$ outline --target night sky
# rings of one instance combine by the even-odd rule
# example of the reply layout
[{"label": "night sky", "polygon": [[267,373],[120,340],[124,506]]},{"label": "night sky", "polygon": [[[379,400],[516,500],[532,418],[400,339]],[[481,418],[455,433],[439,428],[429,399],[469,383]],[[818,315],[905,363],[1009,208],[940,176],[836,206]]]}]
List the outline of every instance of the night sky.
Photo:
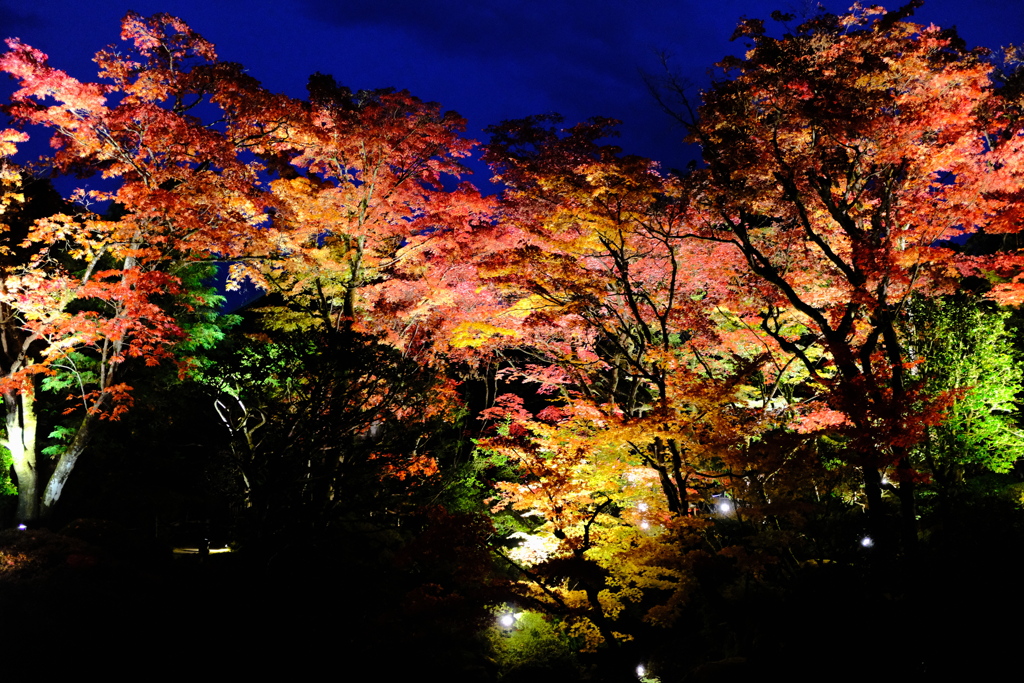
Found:
[{"label": "night sky", "polygon": [[[593,116],[610,116],[624,121],[620,143],[625,151],[656,159],[668,166],[681,166],[695,153],[681,146],[682,131],[654,104],[641,73],[662,74],[659,53],[667,54],[675,71],[700,88],[708,83],[708,69],[725,55],[742,53],[744,44],[728,42],[739,17],[766,17],[776,9],[800,15],[813,5],[805,0],[780,0],[776,3],[747,0],[537,0],[500,1],[490,0],[296,0],[288,3],[263,0],[148,1],[98,0],[0,0],[0,35],[15,36],[50,55],[52,64],[84,80],[96,77],[91,55],[104,46],[117,41],[120,18],[131,8],[145,16],[162,11],[181,17],[216,46],[221,59],[240,62],[271,90],[304,98],[307,75],[319,71],[354,89],[393,87],[457,111],[469,120],[469,135],[480,138],[486,125],[539,113],[560,112],[571,123]],[[1024,0],[927,0],[914,21],[958,27],[968,44],[994,48],[1024,41]],[[824,2],[829,11],[842,13],[848,2]],[[1,84],[5,97],[11,85]]]}]

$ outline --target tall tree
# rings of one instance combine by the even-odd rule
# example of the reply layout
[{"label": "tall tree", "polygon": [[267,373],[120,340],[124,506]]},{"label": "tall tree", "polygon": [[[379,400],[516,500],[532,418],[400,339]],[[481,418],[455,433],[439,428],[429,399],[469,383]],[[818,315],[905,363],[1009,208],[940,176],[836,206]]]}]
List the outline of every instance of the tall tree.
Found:
[{"label": "tall tree", "polygon": [[[626,155],[600,140],[613,131],[613,121],[595,120],[560,129],[558,117],[545,116],[507,122],[493,128],[486,156],[503,185],[501,225],[507,234],[478,260],[482,276],[508,304],[461,341],[484,351],[515,347],[502,374],[526,383],[519,395],[505,394],[485,415],[499,422],[499,434],[477,442],[486,462],[502,464],[512,476],[496,484],[495,511],[521,518],[508,558],[522,570],[524,602],[564,617],[588,646],[620,646],[640,628],[671,625],[695,589],[693,559],[723,549],[709,542],[713,520],[722,516],[718,504],[750,483],[774,494],[771,477],[793,483],[793,458],[778,443],[759,449],[752,447],[769,429],[789,422],[783,390],[797,379],[791,356],[757,326],[731,282],[744,277],[745,261],[727,245],[700,239],[691,222],[693,198],[682,180],[662,174],[652,161]],[[522,396],[534,385],[540,398]],[[775,513],[786,504],[776,496]],[[777,457],[769,468],[767,450]]]},{"label": "tall tree", "polygon": [[490,205],[473,186],[459,180],[468,170],[461,164],[476,144],[460,136],[466,122],[454,112],[443,112],[438,104],[424,102],[404,91],[380,90],[355,92],[318,73],[308,80],[309,101],[276,102],[272,107],[238,115],[234,125],[266,131],[253,140],[251,147],[279,177],[269,184],[274,204],[274,224],[283,236],[279,249],[290,256],[262,274],[267,289],[284,295],[299,317],[311,316],[309,323],[339,329],[353,324],[390,335],[391,341],[413,353],[429,348],[438,329],[456,325],[473,295],[471,271],[464,258],[475,228],[490,215]]},{"label": "tall tree", "polygon": [[[66,207],[47,182],[27,181],[24,191],[14,195],[4,212],[5,243],[2,264],[3,285],[0,300],[3,310],[3,390],[5,405],[5,442],[19,483],[18,520],[31,522],[40,514],[39,503],[49,507],[56,500],[68,472],[87,441],[91,425],[98,415],[116,416],[128,406],[127,388],[119,378],[118,367],[126,358],[143,357],[153,363],[168,355],[166,347],[181,335],[173,320],[150,300],[155,294],[175,292],[175,284],[160,272],[150,275],[109,269],[94,246],[97,235],[86,220],[74,230],[76,218],[57,212]],[[79,425],[45,491],[39,491],[37,449],[39,443],[36,401],[41,389],[67,388],[75,399],[68,411],[82,408]]]},{"label": "tall tree", "polygon": [[[74,216],[60,215],[35,223],[29,240],[40,245],[67,242],[65,271],[80,279],[63,299],[48,302],[53,320],[104,320],[107,327],[87,338],[68,325],[47,334],[56,348],[69,351],[90,344],[99,373],[78,373],[87,400],[82,425],[48,483],[43,505],[51,507],[87,439],[90,422],[125,405],[127,386],[119,378],[122,359],[135,354],[155,363],[179,332],[168,315],[149,304],[178,286],[172,264],[197,261],[231,261],[231,285],[246,277],[291,298],[277,313],[282,325],[345,329],[355,324],[382,333],[408,353],[430,352],[438,331],[468,316],[475,291],[465,257],[475,225],[487,218],[489,205],[470,185],[445,186],[465,171],[460,162],[473,146],[461,137],[463,119],[406,93],[384,90],[353,93],[323,75],[311,77],[308,102],[268,93],[238,65],[218,61],[213,46],[177,18],[162,13],[148,18],[129,12],[122,24],[123,47],[98,52],[99,83],[83,83],[48,65],[44,54],[12,39],[0,67],[20,82],[8,110],[18,123],[51,129],[54,151],[46,163],[58,173],[101,174],[114,189],[79,193],[74,196],[85,207]],[[51,355],[33,339],[6,369],[11,434],[33,414],[24,405],[35,395],[26,377],[51,372]],[[106,302],[106,311],[74,309],[85,300]],[[91,202],[112,204],[102,217],[87,210]],[[25,331],[25,320],[8,317],[16,329]],[[50,269],[48,291],[56,286]],[[35,450],[27,435],[24,448]]]},{"label": "tall tree", "polygon": [[[967,51],[955,33],[905,21],[916,4],[897,12],[859,8],[844,16],[821,15],[779,39],[769,36],[761,21],[743,21],[736,35],[753,43],[745,58],[722,62],[728,76],[705,93],[698,120],[683,116],[708,165],[691,179],[702,188],[700,221],[704,223],[705,238],[734,246],[756,278],[762,329],[799,358],[813,379],[828,389],[828,406],[846,417],[851,458],[862,468],[868,507],[876,532],[881,533],[881,471],[893,467],[902,509],[902,537],[908,549],[915,544],[914,488],[917,477],[908,449],[923,436],[925,428],[940,421],[943,401],[922,401],[899,325],[913,293],[933,295],[950,290],[956,254],[939,243],[984,224],[996,207],[986,193],[985,112],[991,98],[990,67],[979,52]],[[802,334],[783,323],[794,314],[806,329]],[[809,355],[818,344],[827,355]]]},{"label": "tall tree", "polygon": [[[738,378],[748,379],[764,360],[764,341],[750,326],[728,328],[727,282],[738,276],[743,264],[732,251],[718,244],[695,239],[688,222],[689,200],[677,179],[662,176],[651,161],[619,154],[617,148],[596,142],[611,131],[611,121],[593,121],[558,132],[544,116],[495,126],[487,154],[506,190],[504,219],[520,236],[510,249],[495,249],[482,258],[482,269],[491,284],[502,287],[516,302],[501,320],[545,362],[523,369],[522,377],[563,393],[560,400],[599,411],[606,424],[621,423],[625,429],[661,435],[634,442],[635,458],[658,472],[669,508],[676,514],[688,513],[687,489],[695,486],[694,473],[709,457],[701,451],[698,423],[706,419],[709,425],[738,391]],[[708,429],[705,436],[717,431],[722,445],[737,435],[729,430]],[[699,404],[716,405],[708,411],[696,408]],[[704,444],[709,452],[716,449],[711,440]]]},{"label": "tall tree", "polygon": [[[130,44],[124,50],[108,49],[97,54],[102,83],[83,83],[48,65],[45,54],[12,39],[0,61],[0,68],[18,80],[20,86],[7,109],[17,122],[51,129],[54,152],[46,162],[58,173],[101,174],[116,186],[110,191],[78,191],[74,197],[82,206],[72,214],[58,213],[32,222],[4,270],[4,341],[3,390],[7,409],[6,433],[19,481],[19,519],[30,521],[52,508],[76,462],[88,443],[91,425],[100,416],[115,417],[130,404],[129,387],[122,379],[124,360],[137,357],[151,364],[169,357],[169,347],[183,335],[171,316],[157,304],[160,297],[177,291],[179,284],[170,267],[176,260],[210,260],[211,253],[244,256],[267,252],[265,217],[255,169],[239,157],[241,148],[215,127],[205,125],[190,112],[241,82],[252,91],[255,86],[241,76],[241,67],[216,63],[212,46],[177,19],[163,14],[147,20],[131,12],[122,23],[122,38]],[[36,378],[59,383],[57,372],[69,378],[81,410],[80,422],[41,491],[35,431]],[[88,207],[113,202],[102,217]]]}]

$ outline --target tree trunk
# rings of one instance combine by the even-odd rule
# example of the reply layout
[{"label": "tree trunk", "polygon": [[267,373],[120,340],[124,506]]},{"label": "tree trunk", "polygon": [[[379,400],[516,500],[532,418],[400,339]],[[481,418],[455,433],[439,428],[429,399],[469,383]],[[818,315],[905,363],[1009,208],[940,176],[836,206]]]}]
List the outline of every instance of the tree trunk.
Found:
[{"label": "tree trunk", "polygon": [[38,479],[36,449],[37,420],[34,408],[34,393],[30,390],[18,393],[11,392],[4,394],[6,438],[2,443],[10,452],[17,481],[18,493],[18,503],[16,517],[17,523],[35,523],[39,517]]},{"label": "tree trunk", "polygon": [[[87,412],[72,442],[59,459],[56,467],[47,484],[43,495],[41,511],[43,518],[49,517],[61,494],[65,483],[76,463],[78,458],[85,449],[90,438],[91,426],[96,414],[95,412]],[[95,407],[100,407],[98,402]]]},{"label": "tree trunk", "polygon": [[882,505],[882,497],[881,478],[878,468],[873,465],[864,465],[862,469],[864,489],[867,501],[866,511],[867,515],[868,533],[872,540],[885,549],[889,549],[889,542]]}]

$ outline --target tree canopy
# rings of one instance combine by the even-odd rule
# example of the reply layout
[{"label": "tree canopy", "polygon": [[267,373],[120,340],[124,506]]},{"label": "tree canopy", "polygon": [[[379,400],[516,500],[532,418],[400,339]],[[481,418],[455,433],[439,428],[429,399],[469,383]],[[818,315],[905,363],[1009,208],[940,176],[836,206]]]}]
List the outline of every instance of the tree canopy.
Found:
[{"label": "tree canopy", "polygon": [[[670,109],[704,157],[687,172],[671,172],[606,142],[618,122],[600,117],[571,125],[551,114],[497,123],[482,146],[467,138],[459,115],[395,89],[353,91],[324,74],[310,76],[305,100],[271,93],[177,17],[126,15],[120,45],[97,52],[97,81],[85,83],[50,65],[44,53],[10,38],[0,68],[18,82],[0,138],[0,384],[5,410],[0,496],[17,486],[16,522],[39,523],[53,514],[72,469],[98,439],[132,439],[145,431],[112,425],[140,401],[176,405],[163,391],[201,397],[222,438],[202,445],[240,536],[336,558],[324,546],[356,538],[394,572],[410,566],[404,605],[478,625],[486,609],[504,602],[553,643],[544,653],[604,652],[621,681],[641,645],[672,662],[669,633],[714,641],[727,606],[798,592],[802,578],[855,567],[869,578],[849,590],[913,603],[905,577],[956,528],[950,506],[986,475],[1010,491],[1022,452],[1018,402],[1023,383],[1014,307],[1024,300],[1024,270],[1013,240],[987,250],[988,236],[1019,234],[1024,157],[1021,70],[966,47],[954,31],[910,22],[915,3],[896,12],[856,7],[843,16],[820,14],[778,36],[757,20],[742,20],[734,37],[748,43],[744,56],[724,59],[718,78],[696,100],[686,92]],[[247,280],[266,295],[237,319],[219,316],[208,278],[216,267],[228,272],[228,289]],[[487,198],[465,178],[477,147],[501,191]],[[21,161],[17,150],[43,130],[52,150],[34,164]],[[470,559],[457,567],[415,535],[462,548]],[[759,621],[744,648],[773,638]],[[99,183],[58,194],[74,177]]]}]

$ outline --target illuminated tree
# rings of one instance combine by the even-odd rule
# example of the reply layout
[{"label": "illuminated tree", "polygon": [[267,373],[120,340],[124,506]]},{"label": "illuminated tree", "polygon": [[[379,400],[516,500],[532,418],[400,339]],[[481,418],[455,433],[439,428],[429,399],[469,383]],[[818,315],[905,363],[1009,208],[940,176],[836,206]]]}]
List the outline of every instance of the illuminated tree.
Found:
[{"label": "illuminated tree", "polygon": [[[919,477],[908,454],[928,426],[940,423],[946,402],[942,396],[922,397],[900,329],[913,293],[931,296],[950,291],[956,276],[956,254],[939,243],[986,223],[999,206],[987,192],[984,113],[990,102],[989,64],[978,53],[965,50],[954,33],[904,21],[914,5],[896,13],[858,9],[842,17],[827,15],[812,20],[780,39],[769,37],[760,21],[744,21],[736,33],[753,43],[745,58],[722,62],[729,76],[705,93],[698,120],[689,120],[693,140],[701,144],[708,167],[691,179],[700,188],[705,238],[734,246],[756,278],[762,329],[784,349],[798,356],[811,378],[827,391],[827,408],[841,415],[852,461],[862,468],[868,507],[876,532],[880,532],[881,469],[893,467],[902,508],[904,545],[915,545],[914,485]],[[819,346],[826,355],[810,355]]]},{"label": "illuminated tree", "polygon": [[926,393],[939,396],[950,394],[954,396],[943,423],[930,429],[920,448],[928,467],[944,490],[956,487],[963,476],[965,466],[981,467],[994,472],[1008,472],[1024,453],[1024,438],[1017,422],[1018,414],[1017,396],[1021,389],[1022,371],[1007,326],[1009,312],[995,310],[984,302],[962,295],[945,299],[914,302],[911,320],[914,328],[910,331],[919,341],[913,349],[924,361],[914,370],[922,375]]},{"label": "illuminated tree", "polygon": [[731,248],[699,238],[691,225],[692,199],[683,181],[662,175],[653,163],[597,142],[611,131],[612,122],[599,119],[559,131],[552,117],[536,117],[495,127],[486,155],[506,189],[502,198],[502,241],[478,260],[483,279],[498,291],[507,305],[463,340],[482,351],[512,347],[526,356],[501,373],[537,390],[546,407],[526,409],[523,395],[505,394],[485,415],[501,425],[500,434],[478,442],[486,461],[512,474],[497,485],[493,511],[521,519],[508,558],[522,570],[524,602],[561,616],[588,648],[619,645],[631,639],[639,624],[671,626],[696,587],[691,563],[719,550],[706,541],[720,502],[773,473],[784,479],[792,465],[780,461],[769,469],[763,452],[751,447],[763,433],[787,423],[785,388],[801,381],[790,356],[757,326],[730,284],[744,275],[745,264]]},{"label": "illuminated tree", "polygon": [[[456,234],[468,232],[488,206],[470,186],[445,191],[441,181],[464,171],[458,161],[472,146],[459,137],[463,120],[406,94],[387,91],[352,93],[319,74],[311,79],[309,103],[267,93],[237,65],[219,62],[212,46],[177,18],[161,14],[147,19],[130,12],[121,29],[128,47],[99,52],[100,83],[82,83],[49,66],[43,54],[12,39],[0,67],[20,82],[8,110],[18,122],[52,129],[54,152],[48,163],[60,173],[101,174],[116,186],[109,192],[79,192],[75,197],[83,206],[112,201],[114,207],[103,217],[82,209],[74,216],[59,214],[34,224],[28,240],[39,246],[31,272],[4,275],[13,302],[31,290],[51,298],[31,305],[46,312],[7,316],[22,345],[7,369],[8,437],[16,451],[34,452],[31,376],[55,373],[57,359],[68,369],[84,343],[96,352],[84,354],[98,366],[75,375],[82,386],[85,417],[49,484],[43,506],[51,507],[88,437],[88,425],[99,415],[114,416],[127,405],[128,386],[116,379],[122,359],[136,355],[155,363],[181,335],[169,316],[152,305],[153,298],[177,289],[172,263],[216,260],[233,261],[232,284],[249,277],[262,286],[289,293],[299,320],[341,328],[357,318],[411,351],[429,348],[433,332],[467,309],[456,294],[467,287]],[[56,275],[57,253],[46,245],[59,245],[61,258],[74,262],[64,282]],[[105,301],[106,309],[71,312],[82,300]],[[21,485],[29,501],[33,466],[24,468]],[[29,316],[39,317],[46,331],[26,331]],[[281,308],[282,326],[297,323]],[[95,327],[86,336],[79,327],[87,322]],[[28,506],[19,516],[36,516]],[[268,170],[279,177],[267,183]]]},{"label": "illuminated tree", "polygon": [[280,252],[289,255],[261,273],[261,281],[269,290],[283,295],[296,315],[283,314],[282,324],[305,317],[307,322],[339,329],[352,324],[389,335],[392,342],[414,353],[429,349],[433,341],[446,338],[438,330],[452,327],[466,317],[467,302],[473,298],[473,271],[467,265],[467,247],[480,245],[473,238],[474,227],[487,216],[491,206],[466,182],[448,190],[443,183],[457,180],[467,172],[461,163],[475,144],[459,136],[466,122],[454,112],[443,112],[436,103],[425,103],[407,93],[385,90],[352,92],[327,76],[317,74],[309,79],[309,101],[271,101],[266,108],[247,110],[240,104],[236,125],[254,130],[251,147],[279,177],[269,184],[274,208],[274,224],[281,234]]},{"label": "illuminated tree", "polygon": [[[124,361],[135,358],[150,365],[170,358],[170,347],[184,336],[173,318],[158,302],[181,289],[171,264],[184,260],[209,260],[212,253],[251,255],[265,245],[263,205],[255,185],[255,169],[238,158],[239,148],[189,112],[200,103],[217,97],[217,87],[240,77],[240,69],[215,63],[212,47],[177,19],[162,14],[148,20],[129,13],[123,24],[122,37],[131,44],[125,51],[105,50],[96,55],[105,83],[83,83],[48,65],[44,54],[12,39],[0,67],[20,82],[8,111],[19,122],[53,130],[51,165],[57,172],[96,173],[117,181],[115,190],[76,193],[80,208],[39,218],[21,226],[20,244],[9,244],[3,275],[4,339],[3,391],[7,408],[6,439],[19,480],[19,519],[31,521],[39,515],[39,494],[44,515],[58,501],[64,484],[88,442],[92,424],[99,416],[115,418],[130,405],[130,388],[121,378]],[[82,415],[42,492],[38,490],[36,407],[40,376],[44,385],[71,390]],[[113,202],[115,207],[102,216],[88,209],[95,203]]]},{"label": "illuminated tree", "polygon": [[[663,433],[652,441],[645,438],[635,445],[636,457],[658,473],[671,511],[684,515],[688,509],[687,492],[696,462],[710,460],[701,450],[711,451],[735,437],[735,431],[714,423],[740,391],[738,378],[748,379],[765,359],[765,339],[748,326],[733,323],[724,283],[737,276],[742,263],[720,245],[695,239],[687,223],[689,198],[676,180],[663,177],[649,160],[618,156],[618,149],[595,142],[610,131],[610,122],[590,122],[560,133],[538,118],[508,123],[496,129],[487,156],[506,185],[504,221],[519,232],[514,248],[494,250],[482,258],[482,272],[516,302],[494,320],[509,328],[491,336],[529,345],[546,362],[519,369],[520,376],[550,393],[560,392],[569,412],[585,404],[597,419],[645,434]],[[697,407],[709,401],[719,406],[705,411]]]}]

